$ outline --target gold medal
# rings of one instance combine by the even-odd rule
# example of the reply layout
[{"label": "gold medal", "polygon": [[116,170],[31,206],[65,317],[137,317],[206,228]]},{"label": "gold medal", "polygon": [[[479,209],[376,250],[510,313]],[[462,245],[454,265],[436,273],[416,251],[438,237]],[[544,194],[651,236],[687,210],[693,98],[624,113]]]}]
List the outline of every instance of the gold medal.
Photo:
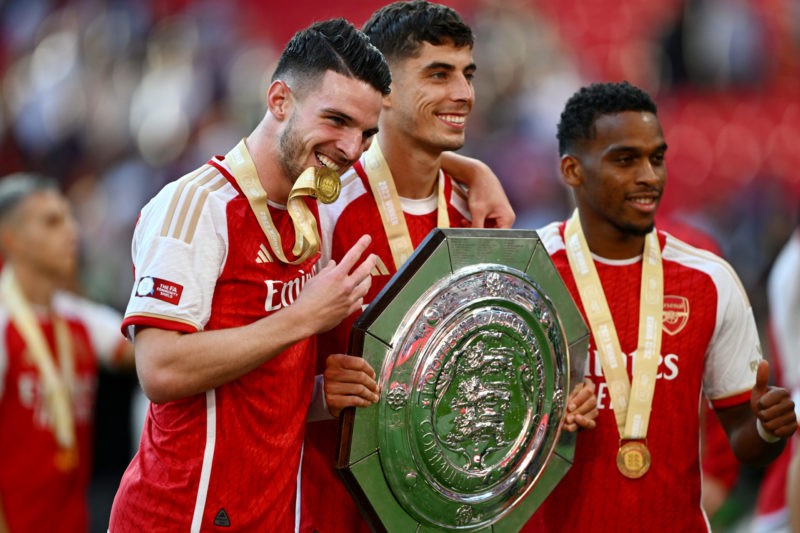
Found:
[{"label": "gold medal", "polygon": [[61,448],[57,451],[54,459],[54,463],[57,469],[62,472],[67,472],[77,467],[79,460],[77,449],[77,445],[70,448]]},{"label": "gold medal", "polygon": [[327,204],[333,203],[339,196],[341,189],[341,180],[338,172],[325,166],[314,168],[315,188],[315,195],[320,202]]},{"label": "gold medal", "polygon": [[642,477],[649,469],[651,462],[650,452],[644,443],[637,441],[628,441],[621,445],[618,451],[617,458],[617,466],[620,472],[626,477],[632,479],[636,479]]}]

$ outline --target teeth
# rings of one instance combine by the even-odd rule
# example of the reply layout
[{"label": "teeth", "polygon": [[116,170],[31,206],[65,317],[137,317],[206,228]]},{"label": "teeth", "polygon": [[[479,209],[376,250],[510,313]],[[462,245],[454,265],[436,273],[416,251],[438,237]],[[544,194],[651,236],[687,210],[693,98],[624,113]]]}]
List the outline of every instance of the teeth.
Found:
[{"label": "teeth", "polygon": [[329,158],[323,154],[317,153],[317,157],[320,162],[327,167],[338,172],[342,168],[335,163]]},{"label": "teeth", "polygon": [[465,124],[467,116],[462,115],[439,115],[440,118],[446,121],[458,124]]},{"label": "teeth", "polygon": [[634,198],[631,200],[635,203],[649,205],[655,202],[653,198]]}]

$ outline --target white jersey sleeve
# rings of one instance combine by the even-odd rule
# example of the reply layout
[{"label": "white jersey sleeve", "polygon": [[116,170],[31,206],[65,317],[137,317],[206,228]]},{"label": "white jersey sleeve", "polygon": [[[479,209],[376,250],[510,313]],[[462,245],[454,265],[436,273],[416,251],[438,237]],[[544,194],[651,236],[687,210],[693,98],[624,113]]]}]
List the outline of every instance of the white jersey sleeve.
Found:
[{"label": "white jersey sleeve", "polygon": [[111,365],[120,348],[120,344],[126,341],[119,331],[122,323],[122,316],[117,310],[109,306],[100,304],[66,291],[59,291],[54,298],[54,305],[57,311],[65,316],[73,316],[86,326],[93,347],[100,362],[106,365]]},{"label": "white jersey sleeve", "polygon": [[797,229],[778,255],[770,272],[767,285],[770,325],[783,374],[783,385],[789,388],[800,386],[800,229]]},{"label": "white jersey sleeve", "polygon": [[706,397],[713,401],[737,395],[749,390],[754,386],[757,367],[762,353],[756,325],[751,306],[745,291],[736,273],[728,263],[714,254],[695,248],[668,235],[668,241],[664,251],[664,259],[673,259],[691,268],[695,268],[707,274],[713,281],[717,294],[716,321],[705,359],[703,386]]},{"label": "white jersey sleeve", "polygon": [[6,335],[8,328],[9,317],[2,301],[0,299],[0,399],[3,396],[5,379],[8,367],[8,355],[6,349]]},{"label": "white jersey sleeve", "polygon": [[125,325],[149,324],[170,329],[193,331],[202,330],[209,319],[216,283],[225,264],[228,246],[226,204],[239,193],[220,172],[208,164],[193,172],[165,186],[143,209],[133,237],[132,252],[135,275],[134,285],[125,315]]}]

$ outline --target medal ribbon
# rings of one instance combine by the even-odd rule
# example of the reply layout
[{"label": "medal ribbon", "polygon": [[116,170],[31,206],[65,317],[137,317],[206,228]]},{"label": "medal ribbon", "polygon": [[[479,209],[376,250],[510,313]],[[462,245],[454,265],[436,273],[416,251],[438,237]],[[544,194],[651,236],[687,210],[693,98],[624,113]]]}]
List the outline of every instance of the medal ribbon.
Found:
[{"label": "medal ribbon", "polygon": [[647,433],[656,379],[661,343],[663,311],[663,269],[659,244],[655,229],[646,236],[643,257],[640,299],[638,345],[634,357],[632,386],[628,378],[624,357],[604,292],[580,224],[577,208],[565,226],[565,240],[568,259],[595,341],[612,400],[618,429],[622,439],[644,439]]},{"label": "medal ribbon", "polygon": [[[363,169],[367,175],[371,190],[377,204],[383,225],[393,257],[395,268],[398,269],[412,253],[414,249],[391,172],[381,150],[377,139],[373,139],[371,146],[365,154]],[[444,193],[444,174],[440,169],[437,187],[437,228],[450,228],[450,223]]]},{"label": "medal ribbon", "polygon": [[293,222],[295,234],[295,242],[292,252],[297,258],[293,261],[288,260],[283,251],[280,235],[275,227],[268,209],[267,194],[258,177],[255,165],[243,139],[224,158],[230,167],[232,175],[247,199],[254,214],[276,257],[283,263],[294,265],[300,264],[319,250],[320,239],[316,221],[302,197],[315,195],[315,177],[313,168],[307,169],[294,183],[287,200],[287,209]]},{"label": "medal ribbon", "polygon": [[11,266],[7,264],[0,275],[0,296],[4,299],[12,321],[27,346],[28,353],[38,370],[43,382],[46,409],[48,414],[48,420],[60,448],[74,450],[76,446],[76,438],[70,391],[74,381],[74,360],[68,328],[63,318],[53,312],[52,319],[60,370],[56,369],[55,360],[32,308],[22,292]]}]

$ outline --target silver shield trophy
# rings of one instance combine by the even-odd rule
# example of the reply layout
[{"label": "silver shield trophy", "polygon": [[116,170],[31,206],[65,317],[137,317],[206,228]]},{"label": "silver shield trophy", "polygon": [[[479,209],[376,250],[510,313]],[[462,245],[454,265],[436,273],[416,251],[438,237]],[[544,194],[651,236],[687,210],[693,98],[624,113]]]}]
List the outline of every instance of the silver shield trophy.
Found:
[{"label": "silver shield trophy", "polygon": [[534,230],[435,229],[429,235],[359,318],[352,332],[350,353],[362,355],[376,370],[382,399],[370,408],[345,410],[341,420],[337,468],[373,529],[391,531],[518,531],[573,464],[575,434],[561,430],[568,391],[583,378],[590,332]]}]

